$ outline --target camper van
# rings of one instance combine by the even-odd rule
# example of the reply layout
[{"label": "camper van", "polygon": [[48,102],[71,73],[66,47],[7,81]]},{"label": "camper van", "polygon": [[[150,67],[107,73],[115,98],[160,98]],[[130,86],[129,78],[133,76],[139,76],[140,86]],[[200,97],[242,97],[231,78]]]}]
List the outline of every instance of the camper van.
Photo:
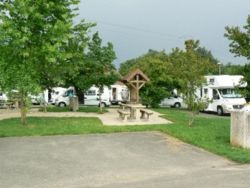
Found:
[{"label": "camper van", "polygon": [[0,101],[7,101],[8,99],[6,94],[0,91]]},{"label": "camper van", "polygon": [[[84,97],[84,105],[93,105],[97,106],[100,105],[105,106],[109,106],[110,104],[109,97],[110,99],[110,92],[108,87],[106,86],[104,86],[103,91],[102,90],[101,96],[100,95],[99,88],[98,88],[94,86],[93,86],[86,91],[88,92],[85,92]],[[101,105],[100,102],[100,97],[101,97]]]},{"label": "camper van", "polygon": [[45,91],[45,101],[51,104],[55,104],[56,99],[61,96],[64,95],[64,94],[67,90],[67,88],[59,87],[53,87],[52,89],[48,90]]},{"label": "camper van", "polygon": [[[85,105],[92,105],[96,106],[100,105],[104,106],[108,106],[110,105],[109,96],[109,88],[105,86],[102,93],[101,94],[101,105],[100,102],[100,95],[99,88],[93,86],[87,90],[84,94],[84,101],[80,101],[80,103],[82,103]],[[55,105],[62,107],[68,106],[69,104],[69,99],[70,97],[75,95],[74,89],[72,86],[65,91],[63,95],[59,96],[55,101]]]},{"label": "camper van", "polygon": [[247,86],[247,83],[242,81],[243,80],[243,76],[239,75],[231,76],[233,75],[212,75],[210,76],[205,76],[206,82],[203,87],[202,87],[197,90],[197,94],[201,99],[209,101],[208,106],[204,111],[211,112],[215,112],[219,115],[221,115],[229,113],[233,110],[242,109],[246,103],[246,101],[244,97],[240,94],[239,90]]},{"label": "camper van", "polygon": [[110,90],[110,100],[111,104],[127,103],[125,102],[129,101],[129,91],[126,85],[125,85],[121,83],[116,83],[113,85],[111,85]]}]

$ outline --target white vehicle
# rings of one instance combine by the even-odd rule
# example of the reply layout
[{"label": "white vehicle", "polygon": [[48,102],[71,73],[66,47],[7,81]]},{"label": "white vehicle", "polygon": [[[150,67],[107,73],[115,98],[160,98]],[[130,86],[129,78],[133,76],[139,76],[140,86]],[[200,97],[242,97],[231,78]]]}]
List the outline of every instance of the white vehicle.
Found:
[{"label": "white vehicle", "polygon": [[5,93],[4,93],[0,91],[0,101],[7,101],[8,99],[8,98]]},{"label": "white vehicle", "polygon": [[[85,91],[84,98],[84,104],[87,105],[93,105],[97,106],[100,105],[105,106],[109,106],[110,104],[110,92],[108,87],[106,86],[104,87],[102,92],[100,96],[99,88],[92,86],[86,93]],[[100,100],[101,98],[101,102]]]},{"label": "white vehicle", "polygon": [[[97,106],[99,105],[108,106],[110,105],[109,96],[109,91],[108,87],[104,87],[103,91],[100,97],[99,90],[99,88],[92,86],[84,95],[84,104],[87,105],[92,105]],[[69,104],[69,100],[70,96],[74,96],[74,89],[71,87],[65,91],[63,95],[59,96],[55,101],[55,105],[62,107],[68,106]],[[100,102],[100,98],[101,96],[101,104]]]},{"label": "white vehicle", "polygon": [[177,96],[171,96],[171,97],[163,99],[160,104],[160,106],[164,107],[165,106],[179,108],[187,106],[185,105],[183,99],[181,97]]},{"label": "white vehicle", "polygon": [[129,91],[126,85],[117,82],[113,85],[111,85],[110,92],[110,100],[111,104],[118,104],[124,102],[122,103],[127,103],[125,102],[129,101]]},{"label": "white vehicle", "polygon": [[55,87],[50,90],[46,90],[45,93],[45,101],[51,104],[55,104],[56,99],[61,96],[64,95],[67,90],[67,88],[59,87]]},{"label": "white vehicle", "polygon": [[39,93],[38,95],[32,95],[30,94],[29,96],[31,100],[32,104],[33,104],[37,105],[42,103],[43,99],[43,93]]},{"label": "white vehicle", "polygon": [[247,86],[247,83],[242,81],[243,77],[243,76],[239,75],[235,76],[227,75],[212,75],[210,76],[205,76],[205,78],[207,82],[203,87],[199,89],[197,93],[201,99],[207,100],[210,101],[207,108],[203,111],[215,112],[219,115],[224,115],[222,114],[230,113],[230,111],[237,109],[242,109],[246,103],[246,101],[244,97],[239,93],[239,89]]}]

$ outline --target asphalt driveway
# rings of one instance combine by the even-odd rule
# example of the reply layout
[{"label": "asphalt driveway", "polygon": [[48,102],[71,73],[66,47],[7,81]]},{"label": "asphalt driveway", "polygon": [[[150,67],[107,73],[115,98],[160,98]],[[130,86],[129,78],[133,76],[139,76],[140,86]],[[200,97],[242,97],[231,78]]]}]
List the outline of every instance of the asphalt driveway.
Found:
[{"label": "asphalt driveway", "polygon": [[200,187],[250,187],[250,165],[238,165],[225,159],[184,143],[162,134],[154,132],[147,133],[124,133],[69,136],[56,136],[5,138],[0,138],[0,186],[5,188],[12,187],[24,188],[35,187],[64,187],[71,188],[94,187],[105,187],[109,188],[116,187],[139,187],[143,188],[148,187]]}]

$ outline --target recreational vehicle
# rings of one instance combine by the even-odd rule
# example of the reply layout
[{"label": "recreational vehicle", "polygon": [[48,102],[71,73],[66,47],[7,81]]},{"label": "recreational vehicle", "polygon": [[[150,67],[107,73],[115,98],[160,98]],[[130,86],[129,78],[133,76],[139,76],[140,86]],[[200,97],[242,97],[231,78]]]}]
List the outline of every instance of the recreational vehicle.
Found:
[{"label": "recreational vehicle", "polygon": [[61,96],[64,95],[64,94],[67,90],[67,88],[59,87],[53,87],[52,89],[48,90],[45,91],[45,101],[51,104],[55,104],[56,99]]},{"label": "recreational vehicle", "polygon": [[[109,88],[105,86],[102,93],[101,92],[101,97],[100,95],[99,88],[93,86],[87,90],[84,94],[84,101],[80,101],[80,103],[82,103],[85,105],[94,105],[98,106],[99,105],[108,106],[110,105],[109,96],[110,96],[109,93],[110,93]],[[70,97],[75,95],[74,89],[72,86],[65,91],[63,95],[59,96],[55,101],[55,105],[62,107],[68,106],[69,104],[69,99]],[[100,100],[101,98],[101,102]]]},{"label": "recreational vehicle", "polygon": [[129,91],[126,85],[123,84],[118,82],[113,85],[111,85],[110,90],[110,100],[111,104],[127,103],[125,102],[129,101]]},{"label": "recreational vehicle", "polygon": [[219,115],[222,115],[228,113],[230,113],[230,111],[238,109],[242,109],[246,103],[246,102],[245,98],[241,95],[239,90],[247,86],[247,82],[243,82],[243,76],[239,75],[231,76],[233,75],[212,75],[210,76],[205,76],[206,82],[206,84],[197,91],[197,94],[201,99],[209,101],[207,108],[203,110],[206,111],[211,112],[215,112]]},{"label": "recreational vehicle", "polygon": [[0,101],[7,101],[8,99],[5,93],[4,93],[0,91]]}]

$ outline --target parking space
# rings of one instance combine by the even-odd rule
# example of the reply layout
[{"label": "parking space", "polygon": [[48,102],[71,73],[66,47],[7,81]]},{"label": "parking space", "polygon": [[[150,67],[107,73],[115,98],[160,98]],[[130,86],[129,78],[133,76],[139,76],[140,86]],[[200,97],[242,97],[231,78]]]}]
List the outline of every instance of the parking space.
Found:
[{"label": "parking space", "polygon": [[186,144],[175,139],[157,132],[149,132],[145,133],[128,133],[64,136],[25,137],[11,138],[0,138],[0,187],[18,187],[22,188],[37,187],[100,187],[189,187],[249,187],[250,183],[250,167],[247,165],[239,165],[190,145]]}]

